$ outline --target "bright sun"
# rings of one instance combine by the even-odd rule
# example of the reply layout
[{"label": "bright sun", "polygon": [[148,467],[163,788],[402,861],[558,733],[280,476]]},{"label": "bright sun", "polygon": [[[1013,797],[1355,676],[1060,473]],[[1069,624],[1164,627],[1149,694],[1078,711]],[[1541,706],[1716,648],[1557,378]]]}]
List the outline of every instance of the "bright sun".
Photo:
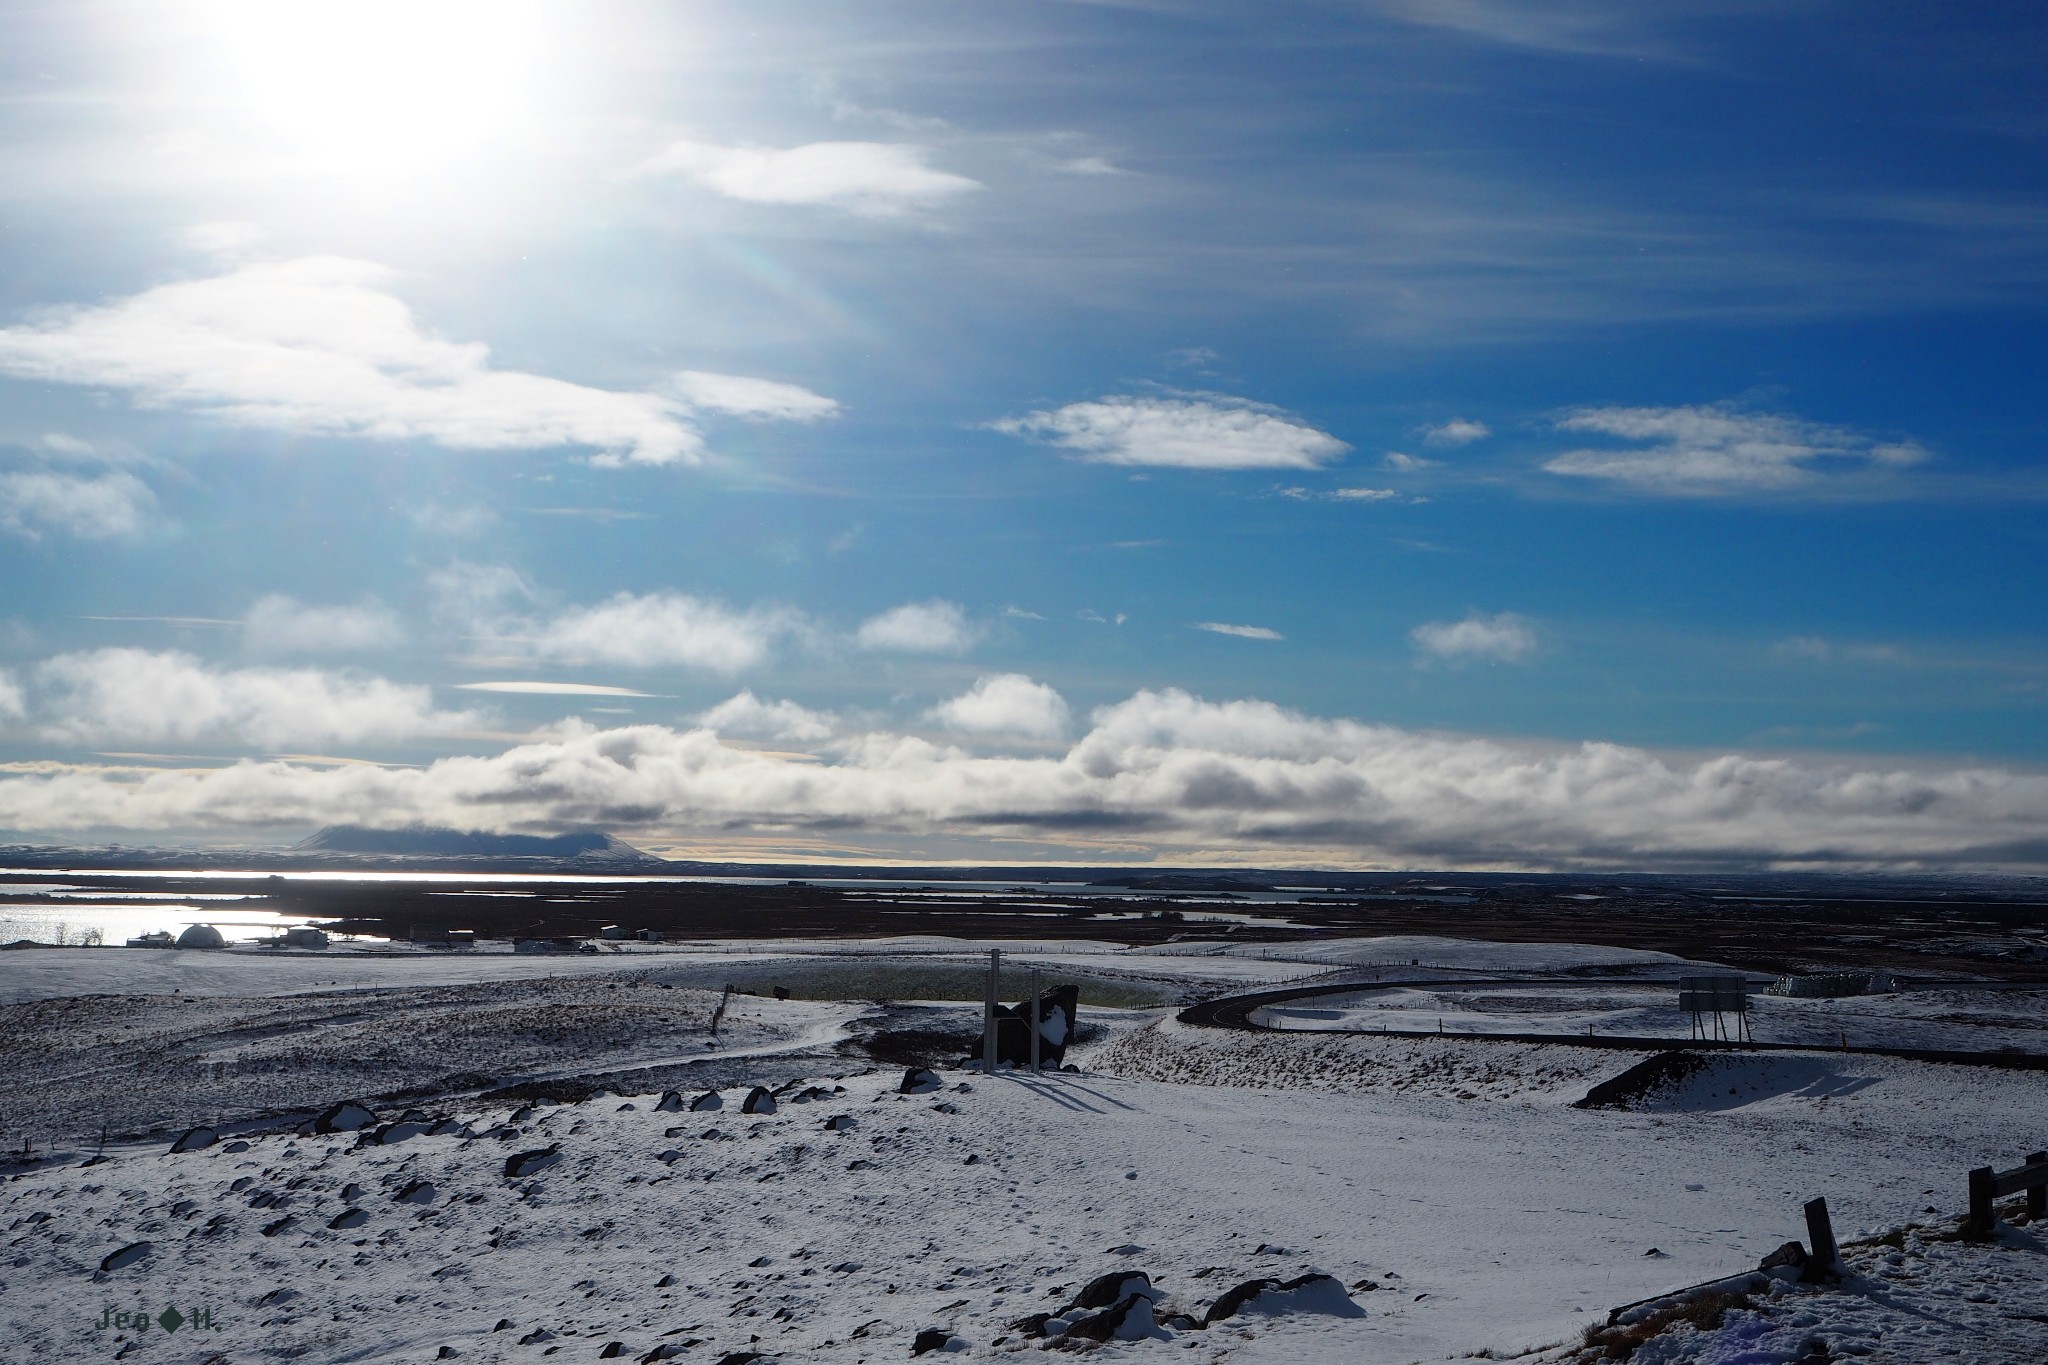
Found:
[{"label": "bright sun", "polygon": [[261,136],[326,169],[368,171],[416,168],[471,148],[502,128],[526,100],[538,43],[537,6],[513,0],[204,0],[208,44],[226,59],[233,97]]}]

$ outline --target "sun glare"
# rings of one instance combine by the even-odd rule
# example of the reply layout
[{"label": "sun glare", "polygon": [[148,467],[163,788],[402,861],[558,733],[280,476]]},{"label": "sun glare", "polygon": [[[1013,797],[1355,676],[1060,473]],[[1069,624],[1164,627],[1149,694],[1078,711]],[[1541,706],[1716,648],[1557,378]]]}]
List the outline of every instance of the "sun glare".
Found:
[{"label": "sun glare", "polygon": [[475,147],[501,130],[520,113],[528,98],[539,29],[536,6],[499,0],[349,0],[345,3],[294,3],[290,0],[214,0],[205,6],[207,43],[224,59],[234,96],[258,136],[323,169],[366,171],[414,169]]}]

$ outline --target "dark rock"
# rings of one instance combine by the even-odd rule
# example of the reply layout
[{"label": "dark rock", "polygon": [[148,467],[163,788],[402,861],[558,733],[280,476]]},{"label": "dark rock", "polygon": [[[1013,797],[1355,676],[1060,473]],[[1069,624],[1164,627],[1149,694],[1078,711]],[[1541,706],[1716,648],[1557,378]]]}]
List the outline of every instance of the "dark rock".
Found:
[{"label": "dark rock", "polygon": [[937,1350],[944,1350],[952,1340],[951,1332],[940,1328],[928,1328],[918,1332],[913,1341],[911,1355],[915,1357]]},{"label": "dark rock", "polygon": [[1159,1296],[1145,1272],[1127,1270],[1111,1272],[1089,1281],[1070,1302],[1069,1309],[1098,1309],[1110,1306],[1132,1294],[1141,1293],[1154,1298]]},{"label": "dark rock", "polygon": [[843,1114],[834,1116],[824,1121],[823,1128],[828,1131],[849,1131],[857,1126],[857,1122],[852,1116]]},{"label": "dark rock", "polygon": [[700,1112],[718,1110],[722,1108],[723,1102],[722,1097],[718,1091],[707,1091],[688,1102],[688,1109],[693,1112]]},{"label": "dark rock", "polygon": [[614,1340],[607,1343],[599,1353],[599,1359],[606,1359],[617,1358],[625,1354],[626,1348],[622,1341]]},{"label": "dark rock", "polygon": [[514,1325],[511,1320],[501,1318],[494,1326],[492,1331],[500,1331],[510,1329]]},{"label": "dark rock", "polygon": [[394,1202],[399,1202],[423,1205],[432,1205],[437,1195],[436,1187],[428,1181],[415,1179],[407,1183],[394,1198]]},{"label": "dark rock", "polygon": [[[1063,1063],[1066,1047],[1075,1036],[1078,1008],[1078,985],[1067,984],[1041,994],[1037,1024],[1040,1037],[1040,1067],[1057,1068]],[[1028,999],[1013,1007],[998,1006],[996,1020],[997,1060],[1026,1068],[1030,1062],[1031,1006]]]},{"label": "dark rock", "polygon": [[210,1127],[198,1126],[186,1130],[171,1146],[170,1151],[175,1154],[205,1149],[218,1141],[218,1133]]},{"label": "dark rock", "polygon": [[756,1085],[748,1094],[742,1104],[742,1113],[747,1114],[774,1114],[777,1110],[777,1103],[772,1093],[765,1087]]},{"label": "dark rock", "polygon": [[460,1352],[450,1345],[442,1345],[437,1352],[436,1359],[454,1359],[460,1357]]},{"label": "dark rock", "polygon": [[295,1218],[288,1215],[262,1227],[261,1232],[265,1237],[273,1237],[289,1230],[295,1225]]},{"label": "dark rock", "polygon": [[1149,1291],[1131,1293],[1109,1307],[1070,1322],[1060,1341],[1090,1341],[1099,1343],[1113,1340],[1136,1340],[1151,1335],[1156,1329],[1152,1297]]},{"label": "dark rock", "polygon": [[898,1094],[915,1094],[928,1093],[939,1089],[943,1083],[937,1073],[923,1067],[912,1067],[907,1069],[898,1088]]},{"label": "dark rock", "polygon": [[560,1159],[559,1145],[552,1145],[546,1148],[531,1150],[514,1154],[506,1159],[503,1170],[506,1177],[516,1179],[525,1177],[558,1163]]},{"label": "dark rock", "polygon": [[1174,1313],[1159,1322],[1161,1326],[1177,1331],[1201,1330],[1202,1325],[1200,1321],[1187,1313]]},{"label": "dark rock", "polygon": [[1760,1263],[1759,1270],[1766,1271],[1786,1267],[1803,1270],[1810,1258],[1801,1241],[1789,1241],[1765,1256]]},{"label": "dark rock", "polygon": [[357,1101],[341,1101],[329,1107],[316,1117],[313,1124],[313,1131],[318,1134],[326,1134],[357,1131],[377,1123],[377,1114]]},{"label": "dark rock", "polygon": [[349,1230],[361,1226],[369,1220],[367,1212],[358,1208],[346,1209],[327,1223],[330,1230]]},{"label": "dark rock", "polygon": [[1020,1333],[1031,1338],[1039,1338],[1046,1335],[1046,1326],[1056,1315],[1049,1312],[1038,1312],[1008,1323],[1009,1330]]},{"label": "dark rock", "polygon": [[152,1244],[144,1241],[122,1247],[104,1257],[99,1266],[100,1273],[112,1273],[148,1257],[152,1251]]},{"label": "dark rock", "polygon": [[1203,1317],[1204,1328],[1245,1312],[1276,1314],[1303,1312],[1345,1317],[1363,1317],[1365,1312],[1351,1301],[1341,1282],[1326,1274],[1312,1272],[1288,1281],[1267,1278],[1248,1281],[1234,1287],[1215,1302]]}]

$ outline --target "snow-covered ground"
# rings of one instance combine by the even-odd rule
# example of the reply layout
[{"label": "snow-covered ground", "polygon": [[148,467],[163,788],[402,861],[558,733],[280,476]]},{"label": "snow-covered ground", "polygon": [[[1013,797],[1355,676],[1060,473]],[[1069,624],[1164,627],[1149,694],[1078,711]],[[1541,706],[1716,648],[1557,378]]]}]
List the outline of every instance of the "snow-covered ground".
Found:
[{"label": "snow-covered ground", "polygon": [[[1393,988],[1330,995],[1260,1010],[1257,1021],[1269,1027],[1302,1030],[1443,1030],[1449,1033],[1548,1033],[1563,1036],[1592,1032],[1609,1036],[1687,1038],[1693,1026],[1671,986],[1601,984],[1564,987],[1530,985]],[[2007,1046],[2034,1053],[2048,1051],[2048,990],[1989,990],[1958,986],[1836,999],[1785,998],[1759,993],[1749,997],[1749,1029],[1755,1040],[1820,1047],[1846,1045],[1989,1051]]]},{"label": "snow-covered ground", "polygon": [[[714,1061],[699,1018],[716,997],[659,979],[687,954],[525,960],[559,975],[404,985],[379,958],[374,994],[304,982],[268,999],[248,985],[196,998],[125,995],[17,1004],[0,1123],[142,1086],[160,1119],[180,1113],[179,1085],[210,1066],[268,1108],[311,1110],[412,1059],[419,1074],[699,1076],[727,1086],[718,1112],[662,1112],[652,1090],[530,1110],[460,1095],[417,1102],[467,1127],[383,1145],[273,1130],[174,1155],[166,1137],[12,1174],[0,1199],[0,1358],[44,1361],[128,1360],[523,1361],[650,1357],[665,1345],[706,1363],[753,1350],[787,1362],[907,1360],[918,1332],[936,1329],[976,1360],[1040,1347],[1013,1323],[1064,1307],[1083,1284],[1110,1271],[1145,1270],[1162,1295],[1156,1314],[1202,1313],[1231,1287],[1256,1278],[1334,1275],[1363,1316],[1250,1314],[1202,1330],[1183,1323],[1098,1348],[1119,1361],[1404,1362],[1539,1350],[1560,1360],[1615,1306],[1749,1269],[1802,1228],[1800,1204],[1825,1194],[1844,1240],[1919,1222],[1930,1231],[1850,1252],[1853,1276],[1841,1290],[1760,1297],[1705,1333],[1681,1323],[1636,1351],[1638,1362],[1763,1365],[1798,1359],[1816,1334],[1869,1361],[2040,1364],[2048,1257],[2030,1229],[1989,1248],[1938,1240],[1939,1217],[1962,1211],[1966,1171],[2048,1146],[2048,1084],[2038,1075],[1837,1054],[1726,1055],[1632,1110],[1578,1110],[1570,1102],[1639,1059],[1632,1053],[1541,1044],[1196,1030],[1154,1011],[1085,1011],[1109,1036],[1077,1054],[1081,1075],[947,1075],[936,1092],[899,1096],[900,1071],[867,1071],[822,1049],[865,1005],[737,997]],[[739,1113],[742,1058],[813,1078],[820,1092],[768,1114]],[[508,1156],[555,1147],[558,1161],[508,1177]],[[172,1306],[203,1324],[134,1326]],[[184,1121],[212,1119],[210,1092],[187,1097]],[[274,970],[213,953],[208,971]],[[17,1049],[40,1038],[43,1051],[27,1072]],[[148,1056],[177,1064],[148,1087]],[[1576,965],[1545,947],[1544,972]]]}]

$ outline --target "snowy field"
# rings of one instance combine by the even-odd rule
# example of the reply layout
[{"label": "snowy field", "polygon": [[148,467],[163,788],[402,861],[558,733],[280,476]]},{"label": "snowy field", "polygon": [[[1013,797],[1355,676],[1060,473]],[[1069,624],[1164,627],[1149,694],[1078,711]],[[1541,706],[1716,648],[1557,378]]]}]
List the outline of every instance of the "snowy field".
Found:
[{"label": "snowy field", "polygon": [[[371,959],[345,992],[285,961],[207,954],[190,992],[64,998],[17,975],[200,954],[58,950],[9,955],[0,1138],[136,1094],[149,1139],[15,1170],[0,1189],[0,1327],[8,1359],[66,1361],[720,1360],[749,1353],[791,1362],[908,1360],[920,1333],[969,1359],[1015,1355],[1047,1344],[1016,1323],[1060,1310],[1099,1275],[1143,1270],[1156,1295],[1098,1350],[1119,1361],[1402,1362],[1535,1353],[1563,1362],[1616,1306],[1754,1268],[1765,1253],[1802,1234],[1801,1203],[1825,1194],[1842,1238],[1920,1227],[1850,1253],[1850,1281],[1826,1292],[1783,1285],[1730,1306],[1706,1332],[1681,1319],[1634,1351],[1648,1365],[1763,1365],[1807,1359],[2036,1365],[2048,1356],[2048,1255],[2032,1228],[1983,1246],[1944,1240],[1964,1202],[1964,1172],[2048,1147],[2048,1082],[2035,1075],[1819,1052],[1725,1057],[1629,1110],[1579,1110],[1571,1102],[1640,1059],[1631,1052],[1444,1039],[1229,1032],[1178,1026],[1165,1010],[1083,1010],[1108,1035],[1076,1056],[1083,1073],[1040,1076],[947,1074],[931,1093],[897,1094],[900,1077],[830,1051],[872,1004],[735,997],[716,1049],[703,1026],[718,997],[680,979],[688,953],[568,958]],[[442,1133],[296,1135],[306,1113],[412,1072],[418,1096],[376,1103],[389,1119],[410,1103],[455,1121]],[[478,1099],[487,1080],[609,1077],[613,1092],[558,1106]],[[174,1126],[213,1118],[229,1099],[284,1115],[194,1152],[169,1152]],[[1197,1326],[1233,1285],[1328,1274],[1343,1291],[1262,1296],[1240,1315]],[[1469,946],[1545,974],[1605,964],[1550,947]],[[724,1089],[716,1112],[664,1112],[655,1102],[664,1086]],[[1157,953],[1163,987],[1213,979],[1206,955]],[[746,1082],[791,1079],[776,1113],[740,1113]],[[887,960],[970,959],[961,945],[924,944]],[[507,975],[451,979],[396,974],[502,967]],[[508,1175],[508,1157],[553,1148],[551,1161]],[[173,1305],[195,1325],[136,1327]],[[1112,949],[1121,975],[1142,955]]]},{"label": "snowy field", "polygon": [[[1256,1021],[1268,1027],[1296,1030],[1442,1030],[1448,1033],[1548,1033],[1684,1039],[1692,1032],[1691,1016],[1678,1009],[1672,986],[1600,985],[1571,987],[1454,985],[1378,990],[1327,996],[1259,1011]],[[1823,1047],[1846,1045],[1985,1051],[2008,1047],[2034,1053],[2048,1052],[2048,991],[1944,987],[1835,999],[1794,999],[1759,993],[1749,996],[1749,1029],[1756,1041]]]}]

